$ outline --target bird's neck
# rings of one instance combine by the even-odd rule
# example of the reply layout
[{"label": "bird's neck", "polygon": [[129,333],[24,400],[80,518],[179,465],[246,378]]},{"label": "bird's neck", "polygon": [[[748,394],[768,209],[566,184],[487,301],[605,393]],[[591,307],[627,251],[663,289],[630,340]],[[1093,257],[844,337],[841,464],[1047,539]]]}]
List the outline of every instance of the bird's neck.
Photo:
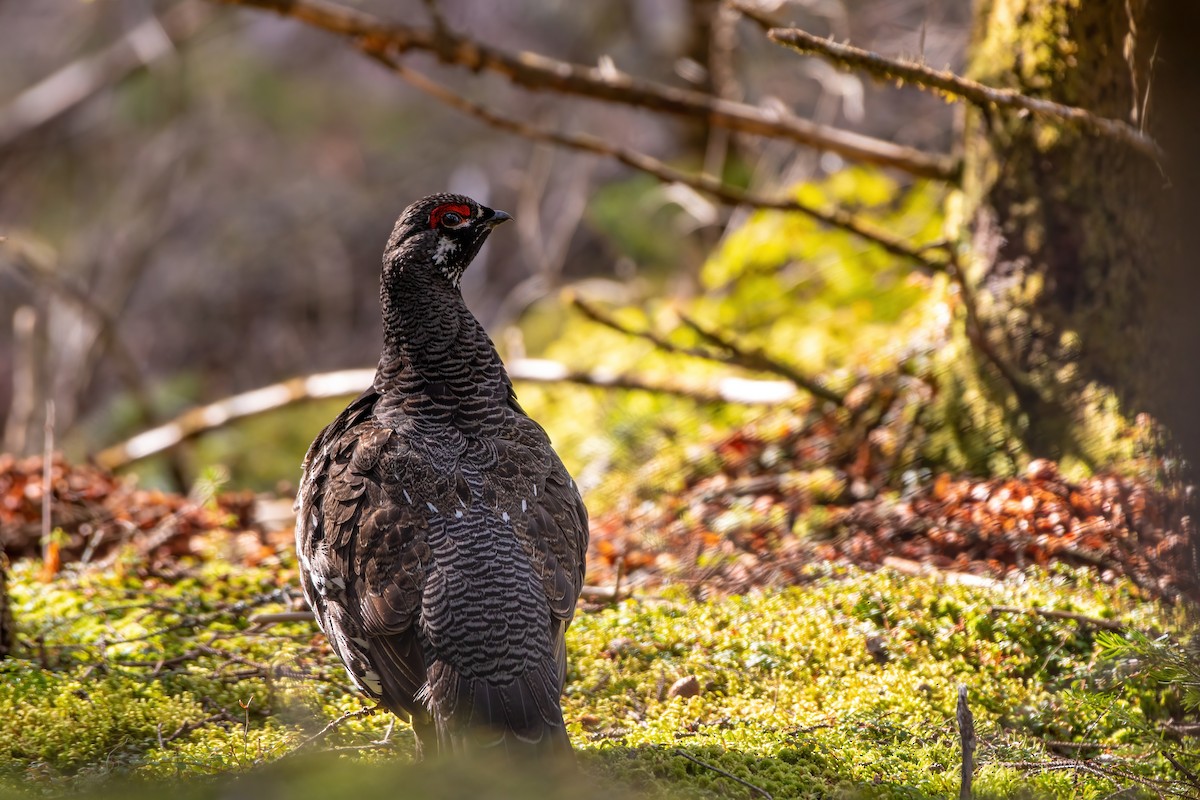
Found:
[{"label": "bird's neck", "polygon": [[384,344],[375,379],[375,389],[380,395],[379,414],[412,417],[433,423],[451,424],[467,430],[490,421],[507,404],[512,388],[496,349],[480,323],[468,309],[457,286],[427,270],[405,269],[403,263],[386,267],[381,292]]}]

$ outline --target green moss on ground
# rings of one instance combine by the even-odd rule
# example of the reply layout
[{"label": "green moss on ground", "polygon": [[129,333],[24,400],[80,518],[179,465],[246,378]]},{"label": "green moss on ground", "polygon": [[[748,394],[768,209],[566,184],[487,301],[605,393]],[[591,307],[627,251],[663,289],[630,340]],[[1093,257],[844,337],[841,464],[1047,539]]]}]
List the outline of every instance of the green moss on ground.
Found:
[{"label": "green moss on ground", "polygon": [[[1123,769],[1152,778],[1168,776],[1171,767],[1135,734],[1138,725],[1179,713],[1179,698],[1150,679],[1134,678],[1117,691],[1118,664],[1102,660],[1094,626],[1030,614],[993,612],[993,606],[1050,607],[1157,632],[1166,611],[1081,573],[1031,574],[1015,584],[968,586],[890,574],[826,569],[805,586],[742,597],[695,601],[681,589],[580,615],[569,634],[572,660],[564,707],[588,781],[640,791],[706,797],[748,796],[749,791],[713,769],[727,771],[779,797],[947,797],[957,792],[959,749],[954,717],[957,686],[968,686],[981,742],[977,783],[981,797],[1102,797],[1114,791],[1110,779],[1085,772],[1014,765],[1049,761],[1051,741],[1111,755]],[[214,562],[176,580],[138,578],[119,568],[40,584],[35,564],[21,563],[13,569],[12,593],[23,651],[0,668],[0,786],[11,792],[52,793],[123,786],[129,781],[221,779],[270,767],[284,784],[300,769],[307,787],[321,784],[309,761],[326,750],[319,764],[407,763],[412,751],[411,731],[400,722],[386,742],[387,714],[348,721],[298,753],[301,744],[335,717],[363,707],[309,622],[254,627],[250,615],[291,608],[289,567],[242,568]],[[411,785],[461,786],[464,776],[436,778],[436,767],[422,767]],[[671,690],[678,680],[694,677],[695,695]],[[355,782],[385,781],[366,769]]]}]

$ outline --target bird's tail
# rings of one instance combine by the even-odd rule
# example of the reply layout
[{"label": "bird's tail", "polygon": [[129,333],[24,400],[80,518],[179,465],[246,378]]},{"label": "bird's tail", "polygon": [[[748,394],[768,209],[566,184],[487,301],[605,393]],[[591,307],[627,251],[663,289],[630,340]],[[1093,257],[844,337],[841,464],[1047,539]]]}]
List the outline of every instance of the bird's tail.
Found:
[{"label": "bird's tail", "polygon": [[573,756],[565,725],[560,704],[561,680],[557,666],[544,665],[533,668],[507,682],[493,683],[483,679],[463,676],[445,662],[433,662],[428,671],[428,703],[436,728],[439,750],[445,754],[503,753],[516,757]]}]

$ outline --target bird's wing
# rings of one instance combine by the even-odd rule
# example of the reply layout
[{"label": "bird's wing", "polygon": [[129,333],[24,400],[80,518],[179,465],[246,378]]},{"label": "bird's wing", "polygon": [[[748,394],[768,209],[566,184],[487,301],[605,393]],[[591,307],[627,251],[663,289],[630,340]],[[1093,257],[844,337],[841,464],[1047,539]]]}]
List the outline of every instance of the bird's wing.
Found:
[{"label": "bird's wing", "polygon": [[[392,476],[405,474],[405,457],[394,431],[375,422],[370,416],[374,398],[369,391],[326,428],[310,448],[298,497],[297,545],[304,593],[330,643],[358,688],[397,712],[424,713],[414,699],[426,681],[425,666],[415,628],[428,553],[423,541],[427,518],[393,490]],[[380,463],[387,461],[387,478]]]},{"label": "bird's wing", "polygon": [[483,465],[481,486],[471,488],[478,492],[483,506],[489,508],[516,532],[543,588],[546,601],[554,619],[563,623],[571,621],[583,582],[588,535],[587,513],[577,487],[551,446],[548,437],[538,424],[522,413],[516,413],[506,429],[504,435],[484,442],[485,452],[467,452],[465,461]]},{"label": "bird's wing", "polygon": [[573,617],[584,580],[589,530],[587,512],[577,487],[552,447],[544,430],[517,408],[518,413],[508,438],[499,443],[495,474],[508,477],[508,508],[514,520],[514,529],[541,584],[551,617],[551,641],[559,692],[565,680],[566,666],[565,631]]}]

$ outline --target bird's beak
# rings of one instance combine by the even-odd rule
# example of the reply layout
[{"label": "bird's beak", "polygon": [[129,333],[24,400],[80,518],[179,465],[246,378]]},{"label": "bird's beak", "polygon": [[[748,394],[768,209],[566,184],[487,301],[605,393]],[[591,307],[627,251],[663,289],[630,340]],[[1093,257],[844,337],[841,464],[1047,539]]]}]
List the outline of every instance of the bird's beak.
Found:
[{"label": "bird's beak", "polygon": [[501,210],[494,210],[491,216],[483,222],[490,228],[493,228],[503,223],[512,219],[511,215]]}]

